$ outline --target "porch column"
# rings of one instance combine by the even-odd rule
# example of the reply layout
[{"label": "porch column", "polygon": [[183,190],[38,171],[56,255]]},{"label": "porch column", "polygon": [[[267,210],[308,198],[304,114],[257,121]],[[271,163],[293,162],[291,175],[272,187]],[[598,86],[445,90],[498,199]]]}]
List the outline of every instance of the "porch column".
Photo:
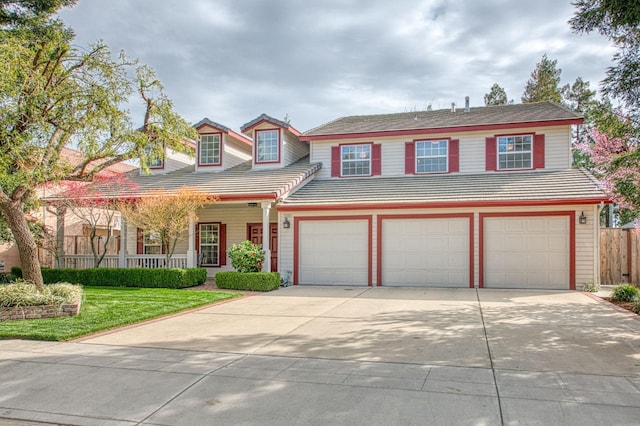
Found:
[{"label": "porch column", "polygon": [[55,267],[60,268],[64,268],[64,247],[65,225],[65,219],[67,210],[67,206],[58,206],[56,210],[56,234],[55,257]]},{"label": "porch column", "polygon": [[191,218],[189,219],[188,236],[187,263],[187,268],[192,268],[197,266],[196,258],[195,241],[195,220]]},{"label": "porch column", "polygon": [[118,262],[120,268],[127,268],[126,262],[127,250],[127,223],[125,218],[121,214],[120,224],[121,222],[120,237],[120,250],[118,254]]},{"label": "porch column", "polygon": [[263,249],[265,253],[265,259],[263,263],[263,271],[267,272],[271,272],[271,261],[270,238],[270,214],[271,202],[262,202],[261,205],[263,212],[262,229],[263,239],[262,237],[263,245]]}]

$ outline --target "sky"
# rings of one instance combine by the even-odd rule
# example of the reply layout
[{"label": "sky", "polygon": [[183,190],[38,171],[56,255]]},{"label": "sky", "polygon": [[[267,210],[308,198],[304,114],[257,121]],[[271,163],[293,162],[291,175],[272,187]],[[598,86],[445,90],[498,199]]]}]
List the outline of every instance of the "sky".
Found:
[{"label": "sky", "polygon": [[[205,117],[236,130],[262,113],[281,119],[288,117],[295,128],[304,131],[343,116],[390,113],[416,110],[449,108],[452,102],[463,108],[465,96],[470,96],[471,107],[484,105],[483,97],[495,82],[505,88],[509,99],[519,103],[527,80],[544,53],[557,60],[562,72],[562,84],[571,83],[579,76],[596,88],[604,77],[614,51],[607,39],[597,34],[573,35],[568,22],[576,10],[569,0],[201,0],[80,0],[75,7],[61,11],[60,18],[76,32],[76,43],[80,48],[102,39],[115,52],[123,51],[155,69],[178,113],[193,124]],[[142,114],[142,106],[133,102],[130,107],[134,117]]]}]

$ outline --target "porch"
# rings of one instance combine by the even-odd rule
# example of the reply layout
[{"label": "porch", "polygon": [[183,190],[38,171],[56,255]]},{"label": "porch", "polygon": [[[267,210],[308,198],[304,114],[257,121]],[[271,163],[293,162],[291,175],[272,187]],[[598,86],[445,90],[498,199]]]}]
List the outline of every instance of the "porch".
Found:
[{"label": "porch", "polygon": [[[262,245],[265,255],[264,271],[278,271],[279,234],[278,215],[271,201],[251,201],[249,202],[217,202],[198,211],[198,220],[191,222],[188,230],[183,233],[176,244],[174,253],[168,260],[162,251],[159,241],[152,235],[122,220],[118,236],[114,235],[110,240],[100,267],[117,268],[179,268],[202,267],[207,268],[207,276],[212,277],[218,272],[233,269],[227,255],[227,250],[233,244],[246,240]],[[86,269],[96,267],[87,236],[66,236],[57,234],[61,249],[58,257],[57,267],[79,269]],[[269,238],[263,238],[263,229],[269,229]],[[103,243],[100,250],[105,250]]]}]

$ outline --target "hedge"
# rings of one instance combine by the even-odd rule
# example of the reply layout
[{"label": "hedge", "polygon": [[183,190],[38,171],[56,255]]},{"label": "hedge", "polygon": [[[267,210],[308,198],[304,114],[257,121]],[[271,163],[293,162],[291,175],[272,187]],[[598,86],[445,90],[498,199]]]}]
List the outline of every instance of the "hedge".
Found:
[{"label": "hedge", "polygon": [[[176,268],[166,269],[128,268],[102,268],[80,269],[54,269],[42,268],[43,279],[44,283],[68,282],[91,286],[135,287],[154,288],[182,288],[191,287],[205,283],[207,276],[206,268],[190,268],[186,269]],[[18,267],[13,267],[12,274],[17,277],[22,277],[22,270]]]},{"label": "hedge", "polygon": [[271,291],[280,287],[280,274],[277,272],[249,272],[243,273],[232,271],[227,272],[218,272],[215,276],[216,286],[221,289],[231,289],[253,291]]}]

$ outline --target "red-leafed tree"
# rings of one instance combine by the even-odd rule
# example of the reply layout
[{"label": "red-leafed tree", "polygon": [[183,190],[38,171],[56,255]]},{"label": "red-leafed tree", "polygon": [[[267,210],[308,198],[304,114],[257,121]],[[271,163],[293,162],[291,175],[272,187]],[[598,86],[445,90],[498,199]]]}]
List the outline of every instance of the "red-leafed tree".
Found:
[{"label": "red-leafed tree", "polygon": [[596,128],[592,128],[583,142],[577,146],[585,154],[593,165],[592,170],[601,183],[603,190],[617,205],[620,210],[621,220],[626,221],[640,216],[640,169],[637,164],[640,157],[640,146],[637,138],[630,136],[615,137],[609,136]]},{"label": "red-leafed tree", "polygon": [[[125,174],[112,174],[103,172],[97,175],[91,184],[75,181],[69,181],[61,183],[63,189],[59,195],[62,199],[56,202],[57,207],[63,212],[68,211],[78,218],[89,230],[89,242],[94,261],[94,267],[99,267],[105,257],[115,223],[120,214],[117,209],[118,203],[124,201],[127,193],[136,189],[137,185],[127,178]],[[98,238],[98,229],[103,229],[107,231],[104,238]]]}]

